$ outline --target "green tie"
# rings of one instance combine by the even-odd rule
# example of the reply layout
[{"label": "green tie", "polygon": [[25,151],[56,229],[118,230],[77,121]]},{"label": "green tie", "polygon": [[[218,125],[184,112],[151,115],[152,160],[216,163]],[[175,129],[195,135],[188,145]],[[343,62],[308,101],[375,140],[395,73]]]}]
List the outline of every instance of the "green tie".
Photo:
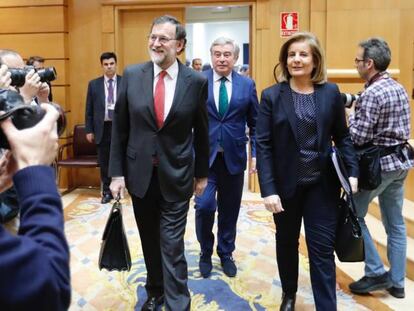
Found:
[{"label": "green tie", "polygon": [[223,118],[228,108],[228,97],[227,90],[225,84],[226,80],[227,82],[227,77],[223,77],[219,80],[221,81],[219,91],[219,114],[221,118]]}]

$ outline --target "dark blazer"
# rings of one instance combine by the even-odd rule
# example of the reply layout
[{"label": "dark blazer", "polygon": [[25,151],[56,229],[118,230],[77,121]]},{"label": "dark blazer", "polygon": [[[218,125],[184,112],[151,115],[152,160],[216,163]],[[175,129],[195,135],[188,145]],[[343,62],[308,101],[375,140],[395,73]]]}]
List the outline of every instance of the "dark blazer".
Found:
[{"label": "dark blazer", "polygon": [[57,189],[53,169],[47,166],[31,166],[17,172],[13,178],[20,204],[20,224],[18,236],[12,235],[0,225],[0,310],[68,310],[70,303],[71,290],[70,283],[69,258],[69,249],[64,235],[62,201]]},{"label": "dark blazer", "polygon": [[[104,77],[102,76],[89,82],[88,87],[86,102],[85,119],[85,127],[86,133],[93,133],[95,136],[95,143],[98,144],[100,143],[102,139],[104,123],[105,115],[105,88]],[[119,95],[120,89],[120,85],[122,78],[120,75],[117,75],[117,95]]]},{"label": "dark blazer", "polygon": [[203,178],[208,176],[208,158],[209,154],[208,137],[208,120],[206,106],[207,93],[208,89],[207,80],[204,76],[183,65],[179,61],[179,69],[174,97],[171,109],[162,128],[158,129],[156,123],[154,109],[153,89],[154,71],[152,62],[128,66],[124,72],[113,120],[110,166],[110,176],[125,176],[127,189],[130,193],[140,198],[144,197],[151,179],[153,168],[152,160],[155,155],[159,158],[158,174],[161,193],[166,201],[175,202],[189,199],[193,192],[193,177]]},{"label": "dark blazer", "polygon": [[[295,193],[297,182],[297,169],[299,158],[299,149],[297,135],[297,122],[291,90],[287,82],[283,82],[272,86],[264,90],[262,94],[257,126],[257,159],[259,174],[259,180],[262,198],[276,193],[283,198],[289,198]],[[315,84],[317,129],[319,158],[322,180],[328,192],[332,187],[339,189],[340,185],[330,158],[331,149],[333,141],[342,154],[349,176],[358,177],[358,166],[355,153],[346,122],[344,108],[337,85],[329,82],[321,85]]]},{"label": "dark blazer", "polygon": [[256,144],[255,131],[258,106],[257,94],[254,81],[249,78],[244,77],[233,71],[232,74],[232,94],[228,109],[222,120],[218,112],[214,97],[214,91],[213,70],[211,69],[203,73],[208,77],[209,90],[207,103],[209,118],[209,131],[210,153],[209,163],[210,167],[213,165],[219,147],[220,141],[225,151],[224,158],[228,171],[232,174],[239,174],[245,170],[247,161],[246,146],[248,139],[246,135],[246,123],[249,128],[249,133],[251,144],[251,153],[254,158],[256,155]]}]

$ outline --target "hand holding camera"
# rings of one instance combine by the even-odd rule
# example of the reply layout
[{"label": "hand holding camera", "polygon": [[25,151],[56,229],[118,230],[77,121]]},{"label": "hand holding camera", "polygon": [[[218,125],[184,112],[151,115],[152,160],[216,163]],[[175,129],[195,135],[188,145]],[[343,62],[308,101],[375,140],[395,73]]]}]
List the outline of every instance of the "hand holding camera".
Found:
[{"label": "hand holding camera", "polygon": [[0,88],[9,88],[10,85],[12,80],[11,79],[11,74],[8,70],[8,67],[5,65],[1,65],[0,68]]},{"label": "hand holding camera", "polygon": [[42,104],[41,107],[45,112],[44,116],[35,126],[21,130],[17,129],[10,118],[3,120],[0,125],[9,142],[10,148],[17,165],[18,170],[22,169],[28,166],[39,165],[50,165],[55,158],[58,147],[58,140],[57,121],[59,117],[58,111],[51,104]]}]

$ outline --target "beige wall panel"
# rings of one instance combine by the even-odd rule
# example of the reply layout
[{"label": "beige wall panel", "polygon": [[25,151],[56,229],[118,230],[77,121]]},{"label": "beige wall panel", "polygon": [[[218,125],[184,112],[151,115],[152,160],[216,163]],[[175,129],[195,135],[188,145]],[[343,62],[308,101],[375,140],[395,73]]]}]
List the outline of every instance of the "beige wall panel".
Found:
[{"label": "beige wall panel", "polygon": [[66,8],[63,6],[53,6],[49,7],[29,7],[7,8],[0,8],[0,20],[1,22],[0,33],[31,33],[54,32],[62,32],[67,31],[65,20]]},{"label": "beige wall panel", "polygon": [[311,11],[314,12],[326,12],[327,8],[327,1],[329,0],[311,0]]},{"label": "beige wall panel", "polygon": [[342,1],[334,0],[336,1],[331,0],[327,0],[327,8],[330,12],[330,10],[364,10],[368,9],[370,10],[381,9],[392,9],[399,8],[400,4],[400,0],[362,0],[364,1],[358,0],[340,0]]},{"label": "beige wall panel", "polygon": [[40,6],[59,5],[65,5],[67,4],[67,0],[1,0],[0,3],[0,7],[11,7],[32,6]]},{"label": "beige wall panel", "polygon": [[326,50],[326,21],[327,23],[326,11],[312,11],[310,16],[310,28],[309,30],[317,36],[323,49]]},{"label": "beige wall panel", "polygon": [[[66,93],[69,89],[69,87],[68,86],[58,85],[52,85],[52,87],[53,101],[57,103],[66,111],[70,110],[70,108],[66,101]],[[67,115],[67,118],[70,118],[70,115]]]},{"label": "beige wall panel", "polygon": [[356,51],[358,42],[372,36],[382,36],[388,43],[393,53],[393,59],[389,68],[398,68],[399,62],[399,19],[400,15],[398,9],[356,10],[330,11],[328,5],[326,39],[327,47],[326,45],[327,62],[328,68],[353,68]]},{"label": "beige wall panel", "polygon": [[65,38],[66,34],[62,33],[51,33],[49,34],[28,34],[0,35],[0,45],[1,47],[15,50],[21,54],[24,59],[32,55],[40,55],[45,58],[65,58]]},{"label": "beige wall panel", "polygon": [[[103,33],[102,36],[102,51],[115,51],[115,37],[114,33]],[[122,71],[120,67],[118,65],[120,72]]]},{"label": "beige wall panel", "polygon": [[84,123],[85,103],[88,81],[102,74],[99,58],[102,52],[102,34],[101,11],[101,5],[99,0],[72,0],[69,9],[69,53],[70,57],[69,70],[70,74],[69,79],[70,83],[69,106],[71,110],[71,128],[75,124],[80,123]]},{"label": "beige wall panel", "polygon": [[67,71],[67,70],[69,62],[70,61],[62,59],[58,60],[53,59],[51,60],[46,59],[45,62],[45,67],[55,67],[57,74],[57,79],[51,82],[53,86],[54,85],[64,85],[69,84],[69,81]]},{"label": "beige wall panel", "polygon": [[173,15],[182,21],[185,15],[183,9],[144,10],[134,10],[123,10],[119,11],[119,38],[117,38],[117,51],[119,51],[119,64],[121,69],[131,64],[143,62],[149,60],[149,57],[147,49],[148,36],[153,19],[158,16],[165,14]]},{"label": "beige wall panel", "polygon": [[112,6],[102,6],[102,32],[105,33],[112,33],[115,31],[114,26],[114,7]]},{"label": "beige wall panel", "polygon": [[258,0],[257,3],[256,9],[257,15],[256,19],[257,23],[256,26],[257,30],[265,29],[269,29],[270,27],[270,23],[269,25],[270,19],[270,0]]}]

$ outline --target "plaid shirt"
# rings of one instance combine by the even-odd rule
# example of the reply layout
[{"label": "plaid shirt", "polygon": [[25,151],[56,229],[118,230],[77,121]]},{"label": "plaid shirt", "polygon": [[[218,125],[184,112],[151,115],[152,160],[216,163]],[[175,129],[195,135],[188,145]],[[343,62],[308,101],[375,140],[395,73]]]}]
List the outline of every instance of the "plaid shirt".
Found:
[{"label": "plaid shirt", "polygon": [[[374,82],[366,88],[357,101],[355,107],[355,113],[349,117],[350,134],[355,145],[361,145],[372,142],[374,145],[385,146],[392,146],[404,143],[410,137],[410,108],[407,93],[403,87],[385,73],[382,78]],[[403,162],[393,153],[380,159],[382,171],[393,171],[403,169],[408,169],[414,166],[414,160],[407,160]]]}]

